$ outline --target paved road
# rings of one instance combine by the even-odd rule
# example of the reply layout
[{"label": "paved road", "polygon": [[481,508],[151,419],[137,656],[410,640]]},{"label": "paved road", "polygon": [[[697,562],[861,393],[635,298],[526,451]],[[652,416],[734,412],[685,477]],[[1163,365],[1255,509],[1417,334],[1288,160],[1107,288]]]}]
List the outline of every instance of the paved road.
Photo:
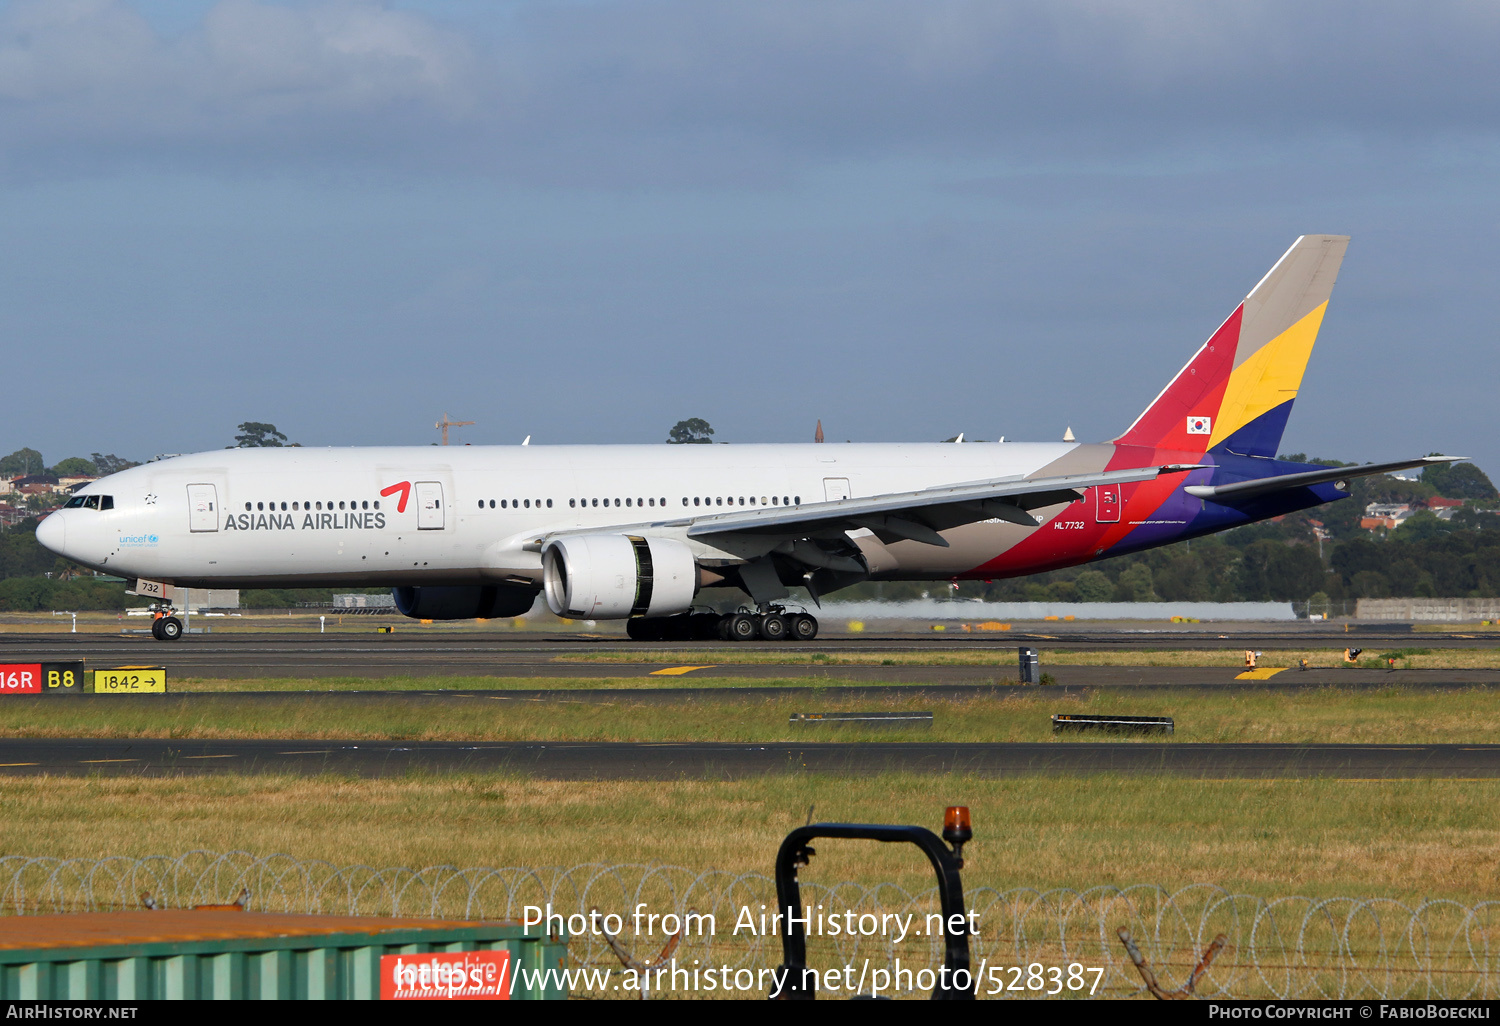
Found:
[{"label": "paved road", "polygon": [[63,739],[0,739],[0,771],[7,774],[116,775],[198,774],[220,772],[336,773],[386,777],[411,772],[513,772],[546,779],[731,779],[778,773],[872,774],[887,771],[940,774],[971,773],[989,777],[1031,774],[1145,773],[1204,778],[1336,778],[1341,779],[1500,778],[1500,745],[1319,745],[1086,742],[1056,743],[820,743],[759,745],[716,743],[561,743],[204,741]]},{"label": "paved road", "polygon": [[[193,636],[176,643],[158,643],[140,636],[78,635],[0,635],[0,662],[34,662],[85,658],[93,667],[136,664],[166,665],[172,678],[223,679],[430,676],[599,679],[674,680],[658,672],[682,667],[683,661],[651,663],[581,663],[553,661],[560,655],[643,650],[627,642],[540,638],[517,635],[371,635],[255,635]],[[994,684],[1018,676],[1010,657],[1023,635],[999,643],[985,639],[835,639],[798,649],[809,661],[789,664],[729,665],[695,668],[682,675],[681,680],[705,678],[817,678],[869,685],[922,683],[948,685]],[[1082,686],[1202,686],[1235,684],[1238,670],[1231,668],[1078,667],[1043,664],[1058,684]],[[1500,671],[1380,671],[1329,669],[1285,672],[1272,680],[1279,685],[1306,686],[1400,684],[1415,686],[1500,685]],[[832,666],[810,661],[815,652],[882,651],[918,652],[936,657],[959,651],[989,650],[1005,661],[996,666],[909,665],[893,666]],[[1175,648],[1197,646],[1202,639],[1158,636],[1146,644],[1124,634],[1098,635],[1106,641],[1072,642],[1063,647]],[[1335,647],[1343,641],[1299,637],[1295,645]],[[746,648],[761,648],[789,654],[789,646],[764,643]],[[1257,637],[1252,643],[1263,650],[1284,642]],[[670,646],[690,660],[694,646]],[[1422,646],[1440,647],[1423,635]]]}]

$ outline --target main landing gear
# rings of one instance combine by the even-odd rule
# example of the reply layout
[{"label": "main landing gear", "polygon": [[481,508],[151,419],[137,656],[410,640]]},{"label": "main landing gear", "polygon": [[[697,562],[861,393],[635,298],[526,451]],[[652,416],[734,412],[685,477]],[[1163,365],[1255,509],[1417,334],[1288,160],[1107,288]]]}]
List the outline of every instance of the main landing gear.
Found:
[{"label": "main landing gear", "polygon": [[175,611],[167,607],[160,607],[155,610],[156,614],[151,627],[152,636],[159,641],[176,641],[182,636],[184,629],[182,621],[174,615]]},{"label": "main landing gear", "polygon": [[626,633],[632,640],[645,641],[711,640],[732,641],[811,641],[817,637],[819,627],[817,619],[804,611],[790,612],[779,606],[768,606],[754,612],[744,609],[731,614],[691,613],[668,617],[634,618],[626,622]]}]

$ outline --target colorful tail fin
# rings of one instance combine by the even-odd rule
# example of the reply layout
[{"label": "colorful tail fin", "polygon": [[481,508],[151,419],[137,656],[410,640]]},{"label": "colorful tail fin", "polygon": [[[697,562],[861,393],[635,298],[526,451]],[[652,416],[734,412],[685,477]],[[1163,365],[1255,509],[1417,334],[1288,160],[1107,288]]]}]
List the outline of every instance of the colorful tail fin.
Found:
[{"label": "colorful tail fin", "polygon": [[1116,443],[1198,452],[1222,450],[1244,455],[1274,457],[1312,349],[1348,242],[1347,236],[1312,235],[1300,237],[1140,417]]}]

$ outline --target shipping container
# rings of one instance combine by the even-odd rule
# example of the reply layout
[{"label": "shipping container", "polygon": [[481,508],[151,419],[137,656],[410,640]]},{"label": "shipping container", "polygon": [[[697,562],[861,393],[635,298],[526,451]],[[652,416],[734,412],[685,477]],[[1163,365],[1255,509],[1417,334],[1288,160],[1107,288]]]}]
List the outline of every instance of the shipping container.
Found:
[{"label": "shipping container", "polygon": [[[202,909],[0,917],[0,1000],[296,999],[373,999],[381,997],[383,980],[403,963],[409,978],[428,963],[450,963],[456,959],[413,959],[409,956],[474,952],[498,952],[468,961],[502,967],[504,998],[565,998],[566,939],[527,931],[518,923],[351,916],[321,916]],[[388,996],[392,980],[384,980]]]}]

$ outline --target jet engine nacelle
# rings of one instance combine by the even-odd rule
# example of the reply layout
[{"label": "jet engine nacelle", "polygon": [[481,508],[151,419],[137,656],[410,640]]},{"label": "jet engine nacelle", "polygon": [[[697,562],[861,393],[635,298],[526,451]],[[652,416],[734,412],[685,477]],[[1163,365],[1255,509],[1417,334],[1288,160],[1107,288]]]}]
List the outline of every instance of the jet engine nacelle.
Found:
[{"label": "jet engine nacelle", "polygon": [[684,543],[669,539],[602,534],[562,537],[549,542],[543,551],[544,588],[549,608],[559,616],[593,619],[617,619],[635,615],[662,616],[687,612],[697,591],[698,571],[692,553]]},{"label": "jet engine nacelle", "polygon": [[493,585],[489,586],[406,586],[394,588],[392,592],[397,610],[405,616],[418,619],[449,620],[522,616],[529,612],[535,600],[537,589],[521,586]]}]

